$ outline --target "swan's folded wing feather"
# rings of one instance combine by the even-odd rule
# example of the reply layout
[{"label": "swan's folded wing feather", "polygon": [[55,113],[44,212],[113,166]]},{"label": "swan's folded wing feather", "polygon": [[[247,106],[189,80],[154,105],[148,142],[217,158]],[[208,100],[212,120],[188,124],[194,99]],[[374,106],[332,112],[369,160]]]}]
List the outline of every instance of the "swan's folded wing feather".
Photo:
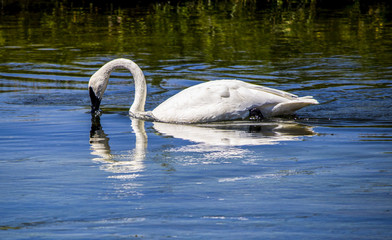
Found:
[{"label": "swan's folded wing feather", "polygon": [[300,97],[294,100],[280,103],[274,106],[271,110],[271,116],[276,116],[288,114],[292,114],[296,111],[300,109],[309,105],[312,105],[319,104],[317,100],[313,99],[314,98],[310,96],[306,96],[304,97]]},{"label": "swan's folded wing feather", "polygon": [[243,83],[246,84],[246,88],[251,89],[258,90],[256,91],[273,94],[283,98],[292,99],[298,98],[298,96],[294,94],[281,90],[271,88],[263,86],[247,83]]},{"label": "swan's folded wing feather", "polygon": [[165,122],[201,122],[219,120],[219,116],[228,112],[233,106],[229,104],[232,97],[231,93],[232,93],[231,89],[226,85],[206,84],[199,84],[186,89],[171,97],[157,107],[153,111],[153,115],[158,119]]},{"label": "swan's folded wing feather", "polygon": [[[161,104],[152,112],[155,117],[161,121],[166,122],[178,122],[189,123],[239,119],[249,117],[249,109],[256,107],[262,112],[263,116],[268,117],[273,115],[273,108],[280,103],[295,102],[300,99],[296,95],[282,91],[234,80],[219,80],[204,83],[190,87],[171,97]],[[283,109],[288,109],[290,105],[282,105]]]}]

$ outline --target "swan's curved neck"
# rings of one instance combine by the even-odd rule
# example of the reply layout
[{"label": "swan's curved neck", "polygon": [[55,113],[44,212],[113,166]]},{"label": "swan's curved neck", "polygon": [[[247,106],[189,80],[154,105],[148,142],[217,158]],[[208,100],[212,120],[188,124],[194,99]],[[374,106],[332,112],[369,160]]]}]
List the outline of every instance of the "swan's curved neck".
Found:
[{"label": "swan's curved neck", "polygon": [[[117,69],[125,69],[129,70],[132,74],[134,79],[135,87],[135,94],[134,101],[129,111],[135,114],[144,113],[144,109],[146,98],[147,92],[146,85],[146,81],[144,75],[142,71],[137,64],[130,60],[121,58],[113,60],[107,63],[103,66],[95,73],[91,76],[89,83],[90,95],[93,105],[93,98],[90,94],[95,94],[95,98],[98,99],[98,106],[100,101],[107,86],[111,72]],[[93,93],[90,92],[93,91]]]}]

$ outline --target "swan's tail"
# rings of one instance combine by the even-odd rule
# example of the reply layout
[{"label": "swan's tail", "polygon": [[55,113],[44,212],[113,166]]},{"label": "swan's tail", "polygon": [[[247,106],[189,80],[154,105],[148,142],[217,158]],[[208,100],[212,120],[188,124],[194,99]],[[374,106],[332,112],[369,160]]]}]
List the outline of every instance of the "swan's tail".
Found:
[{"label": "swan's tail", "polygon": [[300,97],[296,99],[286,102],[280,103],[273,107],[272,111],[271,112],[271,116],[289,115],[300,109],[309,105],[315,105],[319,104],[319,102],[311,96],[307,96],[303,97]]}]

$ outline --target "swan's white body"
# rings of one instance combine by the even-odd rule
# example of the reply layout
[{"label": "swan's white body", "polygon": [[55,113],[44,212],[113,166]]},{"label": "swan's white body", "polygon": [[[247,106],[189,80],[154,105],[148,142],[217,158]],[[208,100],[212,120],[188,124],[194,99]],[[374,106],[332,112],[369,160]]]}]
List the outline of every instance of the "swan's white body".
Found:
[{"label": "swan's white body", "polygon": [[129,111],[130,115],[137,118],[163,122],[180,123],[192,123],[244,119],[248,117],[251,109],[256,109],[261,113],[263,117],[269,117],[292,114],[297,110],[308,105],[318,104],[317,100],[310,96],[302,97],[283,91],[247,83],[237,80],[219,80],[202,83],[188,88],[171,97],[151,111],[145,113],[144,108],[147,92],[146,87],[146,83],[143,72],[133,61],[126,59],[117,59],[109,62],[99,69],[90,79],[89,84],[90,96],[92,104],[92,110],[95,111],[99,109],[99,105],[109,80],[110,73],[114,70],[120,68],[128,69],[132,73],[135,83],[135,99]]}]

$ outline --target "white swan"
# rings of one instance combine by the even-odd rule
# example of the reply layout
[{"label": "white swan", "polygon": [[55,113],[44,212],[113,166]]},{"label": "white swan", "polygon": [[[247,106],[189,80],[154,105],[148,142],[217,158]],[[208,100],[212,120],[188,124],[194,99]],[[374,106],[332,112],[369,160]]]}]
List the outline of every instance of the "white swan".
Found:
[{"label": "white swan", "polygon": [[300,97],[290,93],[283,91],[247,83],[237,80],[219,80],[202,83],[188,88],[171,97],[151,111],[145,112],[144,109],[147,93],[145,77],[139,66],[132,61],[127,59],[120,58],[111,61],[102,66],[97,72],[92,75],[88,84],[91,103],[92,112],[99,111],[99,107],[111,73],[113,70],[121,68],[127,69],[132,73],[135,84],[135,94],[134,101],[128,113],[132,116],[139,119],[173,123],[193,123],[244,119],[250,117],[254,117],[258,118],[292,114],[297,110],[306,106],[319,103],[312,96]]}]

